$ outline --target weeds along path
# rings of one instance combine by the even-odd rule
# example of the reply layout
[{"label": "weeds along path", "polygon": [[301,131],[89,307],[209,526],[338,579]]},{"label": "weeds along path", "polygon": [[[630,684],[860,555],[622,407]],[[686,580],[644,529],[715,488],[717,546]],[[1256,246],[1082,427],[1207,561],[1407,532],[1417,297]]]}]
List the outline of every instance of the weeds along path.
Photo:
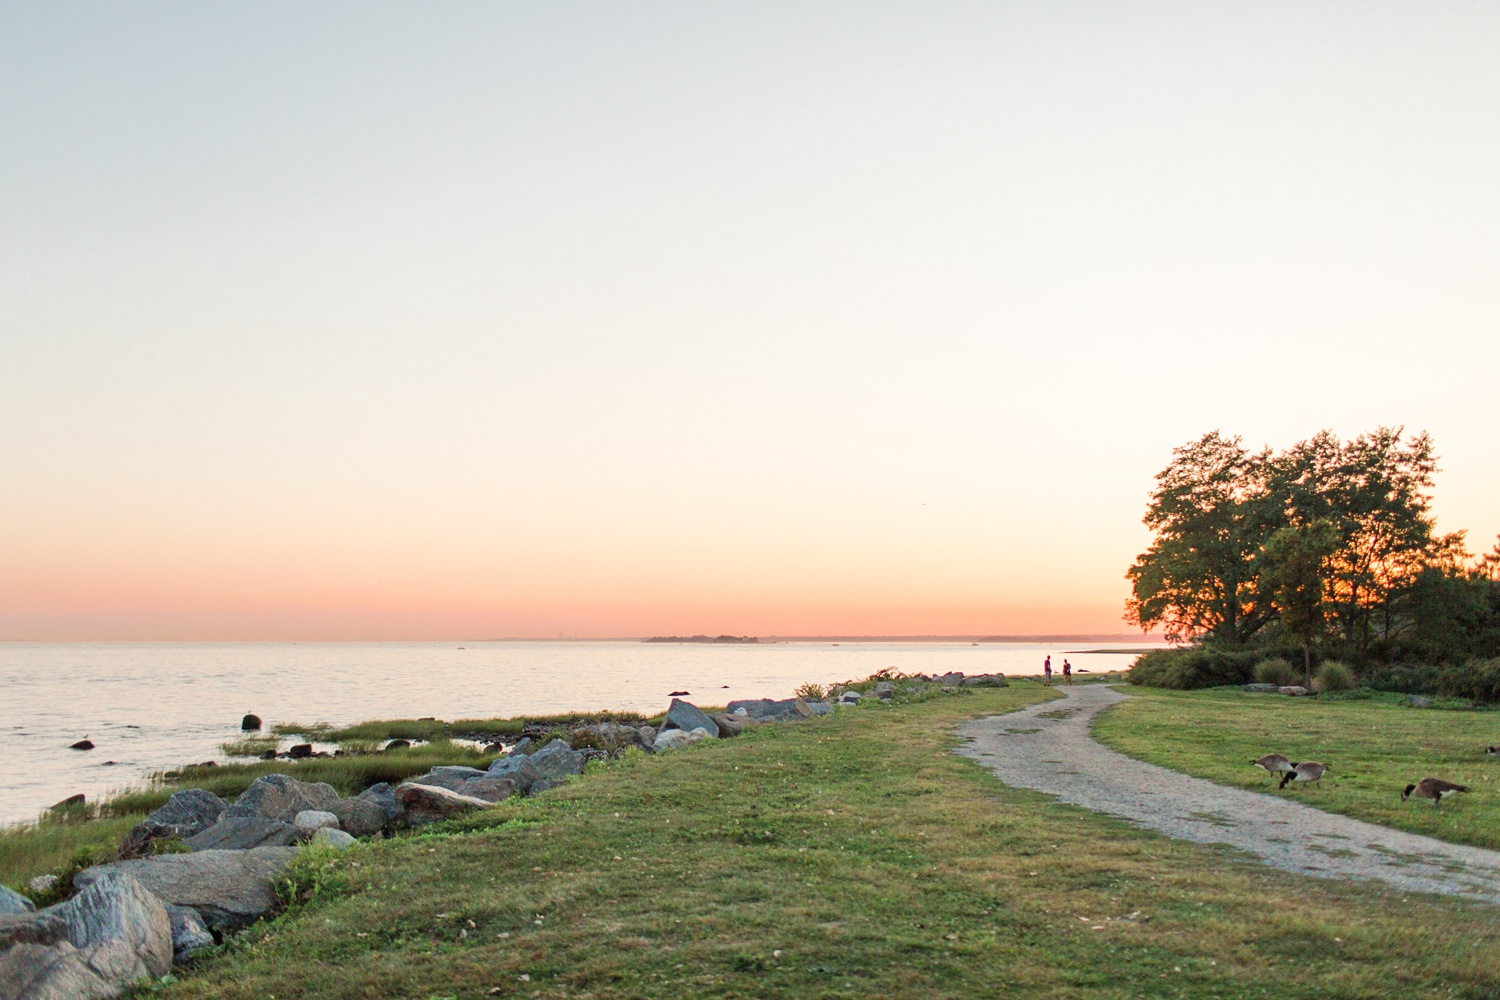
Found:
[{"label": "weeds along path", "polygon": [[1225,844],[1251,853],[1275,868],[1327,878],[1376,879],[1406,891],[1439,893],[1500,903],[1500,852],[1449,843],[1329,813],[1305,804],[1326,793],[1316,789],[1263,794],[1223,786],[1129,758],[1095,741],[1089,729],[1095,713],[1127,697],[1103,684],[1059,688],[1066,698],[1032,706],[1015,713],[972,720],[957,730],[968,740],[957,752],[977,760],[1005,783],[1054,795],[1063,802],[1118,816],[1171,837],[1203,843]]}]

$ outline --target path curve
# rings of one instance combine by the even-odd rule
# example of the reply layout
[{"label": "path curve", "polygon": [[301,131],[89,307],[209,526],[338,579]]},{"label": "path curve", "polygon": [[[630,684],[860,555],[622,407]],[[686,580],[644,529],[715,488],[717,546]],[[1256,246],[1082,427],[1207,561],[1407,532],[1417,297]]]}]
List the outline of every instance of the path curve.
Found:
[{"label": "path curve", "polygon": [[1012,713],[973,720],[961,726],[958,733],[969,740],[956,751],[980,762],[1007,784],[1048,793],[1067,803],[1118,816],[1175,838],[1204,843],[1224,843],[1249,852],[1275,868],[1327,878],[1377,879],[1404,890],[1448,894],[1500,903],[1500,852],[1454,844],[1318,810],[1291,798],[1231,788],[1127,757],[1094,741],[1089,728],[1095,713],[1127,697],[1104,685],[1090,684],[1059,689],[1066,697]]}]

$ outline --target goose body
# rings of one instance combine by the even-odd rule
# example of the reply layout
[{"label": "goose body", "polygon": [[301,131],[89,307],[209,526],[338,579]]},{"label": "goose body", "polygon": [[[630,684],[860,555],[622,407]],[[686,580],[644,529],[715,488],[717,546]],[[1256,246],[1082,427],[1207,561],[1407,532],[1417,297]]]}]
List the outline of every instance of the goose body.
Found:
[{"label": "goose body", "polygon": [[1253,765],[1272,773],[1280,773],[1292,771],[1293,765],[1288,758],[1280,754],[1268,754],[1249,762]]},{"label": "goose body", "polygon": [[1470,791],[1468,787],[1432,777],[1427,777],[1412,785],[1408,785],[1401,795],[1403,802],[1411,797],[1431,799],[1436,808],[1442,799],[1457,793]]},{"label": "goose body", "polygon": [[1294,781],[1301,783],[1317,783],[1328,770],[1328,766],[1322,763],[1310,761],[1292,764],[1290,769],[1284,775],[1278,788],[1284,788],[1289,782]]}]

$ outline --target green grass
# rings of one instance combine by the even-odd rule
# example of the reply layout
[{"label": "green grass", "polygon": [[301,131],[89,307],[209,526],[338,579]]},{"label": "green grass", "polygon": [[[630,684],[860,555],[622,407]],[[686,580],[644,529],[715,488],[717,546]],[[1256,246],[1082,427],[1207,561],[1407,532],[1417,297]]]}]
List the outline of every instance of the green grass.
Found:
[{"label": "green grass", "polygon": [[493,719],[474,719],[447,721],[431,719],[372,720],[345,727],[335,727],[325,721],[306,725],[295,722],[279,723],[272,727],[272,732],[280,736],[297,736],[322,742],[381,741],[392,739],[421,740],[456,739],[490,739],[519,736],[525,728],[532,727],[565,730],[586,724],[611,721],[632,725],[659,724],[663,716],[647,717],[631,712],[594,712]]},{"label": "green grass", "polygon": [[[1351,698],[1292,698],[1223,689],[1185,692],[1130,687],[1130,699],[1099,714],[1093,732],[1100,741],[1130,756],[1225,784],[1298,798],[1325,810],[1454,842],[1500,849],[1500,760],[1485,756],[1484,747],[1500,742],[1500,713],[1411,708],[1399,697]],[[1317,760],[1331,765],[1319,788],[1276,790],[1276,781],[1248,761],[1276,751],[1294,760]],[[1400,801],[1401,789],[1428,775],[1471,786],[1470,795],[1451,798],[1435,809],[1429,801]]]},{"label": "green grass", "polygon": [[1279,873],[1222,850],[1176,841],[1000,784],[980,766],[951,754],[953,728],[966,717],[1014,709],[1052,696],[1034,683],[895,706],[869,704],[828,718],[749,730],[745,735],[655,757],[633,752],[539,798],[510,802],[426,833],[358,846],[344,855],[304,854],[289,879],[287,912],[238,939],[161,992],[173,998],[402,998],[869,997],[1329,997],[1500,997],[1499,927],[1494,908]]}]

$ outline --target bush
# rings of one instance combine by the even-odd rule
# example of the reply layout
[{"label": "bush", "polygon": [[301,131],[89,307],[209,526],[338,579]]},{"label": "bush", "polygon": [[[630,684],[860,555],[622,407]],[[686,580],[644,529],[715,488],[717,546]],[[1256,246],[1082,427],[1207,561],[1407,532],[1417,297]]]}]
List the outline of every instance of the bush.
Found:
[{"label": "bush", "polygon": [[1438,693],[1439,679],[1442,669],[1432,664],[1416,664],[1388,663],[1367,668],[1364,673],[1364,683],[1373,690],[1406,694],[1434,695]]},{"label": "bush", "polygon": [[798,687],[794,693],[796,697],[808,701],[824,701],[828,695],[828,689],[822,685],[809,682]]},{"label": "bush", "polygon": [[1279,657],[1271,657],[1256,663],[1253,669],[1253,675],[1257,683],[1274,684],[1279,687],[1295,684],[1299,678],[1296,670],[1286,659]]},{"label": "bush", "polygon": [[1488,704],[1500,701],[1500,656],[1489,660],[1473,659],[1461,666],[1448,666],[1440,670],[1437,681],[1437,693],[1444,696],[1470,699],[1475,702]]},{"label": "bush", "polygon": [[1336,660],[1327,660],[1320,665],[1312,680],[1312,689],[1317,693],[1346,691],[1356,686],[1354,674],[1345,664]]},{"label": "bush", "polygon": [[1254,665],[1265,656],[1264,650],[1225,649],[1208,646],[1150,651],[1138,658],[1126,678],[1130,684],[1182,690],[1249,683]]}]

